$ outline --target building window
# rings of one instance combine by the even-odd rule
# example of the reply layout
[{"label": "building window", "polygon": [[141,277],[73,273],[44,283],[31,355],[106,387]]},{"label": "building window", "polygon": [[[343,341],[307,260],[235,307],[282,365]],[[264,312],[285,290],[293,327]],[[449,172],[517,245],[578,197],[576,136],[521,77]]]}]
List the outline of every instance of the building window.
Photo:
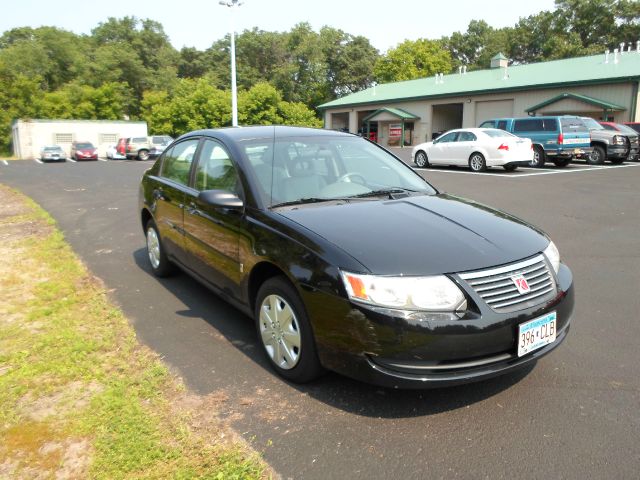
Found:
[{"label": "building window", "polygon": [[99,134],[99,143],[102,144],[116,144],[118,140],[118,135],[116,134]]},{"label": "building window", "polygon": [[73,134],[71,133],[55,133],[54,136],[54,144],[60,144],[69,143],[69,144],[73,142]]}]

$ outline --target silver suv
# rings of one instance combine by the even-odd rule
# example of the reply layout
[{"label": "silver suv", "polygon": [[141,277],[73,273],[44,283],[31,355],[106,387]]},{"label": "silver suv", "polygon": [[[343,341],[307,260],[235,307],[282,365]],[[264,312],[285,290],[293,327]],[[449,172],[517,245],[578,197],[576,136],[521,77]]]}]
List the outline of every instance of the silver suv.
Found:
[{"label": "silver suv", "polygon": [[125,154],[127,158],[135,158],[139,160],[145,160],[160,155],[169,144],[173,141],[172,137],[165,135],[155,135],[157,136],[141,137],[131,137],[125,139]]}]

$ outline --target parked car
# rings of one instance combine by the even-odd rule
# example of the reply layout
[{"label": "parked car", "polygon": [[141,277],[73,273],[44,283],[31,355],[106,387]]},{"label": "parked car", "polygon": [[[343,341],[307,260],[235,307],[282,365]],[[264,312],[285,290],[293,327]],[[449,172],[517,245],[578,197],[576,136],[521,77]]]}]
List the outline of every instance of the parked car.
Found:
[{"label": "parked car", "polygon": [[141,137],[133,137],[125,139],[125,154],[127,158],[134,158],[140,160],[145,160],[157,156],[163,152],[166,147],[173,141],[172,137],[163,135],[157,135],[159,136]]},{"label": "parked car", "polygon": [[117,149],[117,145],[111,145],[107,147],[106,152],[107,159],[126,159],[125,155],[119,153]]},{"label": "parked car", "polygon": [[66,161],[66,154],[60,146],[56,145],[51,145],[45,146],[40,150],[40,160],[44,162],[55,161]]},{"label": "parked car", "polygon": [[639,135],[637,131],[630,127],[626,125],[621,124],[612,122],[602,122],[601,120],[600,124],[607,130],[619,132],[627,137],[629,141],[629,145],[630,149],[627,158],[628,161],[633,161],[638,160],[638,156],[640,152]]},{"label": "parked car", "polygon": [[529,166],[542,168],[547,160],[552,160],[556,166],[561,167],[568,165],[575,156],[592,154],[591,137],[589,131],[579,117],[571,116],[546,116],[542,117],[506,118],[489,120],[482,123],[480,127],[501,129],[520,137],[532,139],[534,154]]},{"label": "parked car", "polygon": [[98,160],[98,155],[97,150],[92,143],[88,142],[73,142],[71,147],[70,154],[71,158],[78,160]]},{"label": "parked car", "polygon": [[439,192],[410,167],[384,149],[356,135],[305,128],[267,126],[195,131],[182,136],[166,149],[141,180],[138,213],[146,240],[150,269],[156,276],[167,276],[178,266],[255,320],[258,344],[276,373],[293,382],[312,381],[326,368],[361,380],[390,387],[421,388],[470,382],[502,374],[531,364],[557,347],[567,336],[574,306],[571,270],[562,263],[557,249],[545,234],[521,220],[478,203]]},{"label": "parked car", "polygon": [[607,160],[614,164],[618,164],[624,162],[630,154],[631,148],[630,141],[625,134],[606,129],[597,121],[589,117],[580,117],[591,132],[591,143],[593,150],[591,154],[585,157],[588,163],[593,164],[602,164]]},{"label": "parked car", "polygon": [[426,167],[432,165],[468,166],[473,172],[483,172],[489,167],[499,166],[508,171],[515,171],[519,165],[528,165],[533,157],[533,149],[531,140],[513,135],[503,130],[486,128],[471,128],[469,129],[458,129],[447,132],[435,140],[417,145],[412,149],[412,157],[417,167]]}]

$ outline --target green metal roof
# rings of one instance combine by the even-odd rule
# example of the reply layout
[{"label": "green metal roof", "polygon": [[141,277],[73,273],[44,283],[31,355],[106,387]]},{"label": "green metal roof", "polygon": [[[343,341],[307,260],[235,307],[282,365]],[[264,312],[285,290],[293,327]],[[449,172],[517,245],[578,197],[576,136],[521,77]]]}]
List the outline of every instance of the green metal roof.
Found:
[{"label": "green metal roof", "polygon": [[568,98],[578,100],[598,107],[604,110],[617,111],[622,111],[627,109],[625,107],[598,99],[585,95],[570,93],[564,93],[554,97],[531,107],[525,110],[527,112],[534,112],[544,107]]},{"label": "green metal roof", "polygon": [[445,74],[443,83],[436,83],[435,77],[383,84],[322,104],[318,108],[323,109],[414,100],[421,99],[456,96],[514,90],[528,90],[532,88],[546,88],[570,85],[581,85],[589,83],[609,83],[630,80],[638,81],[640,77],[640,54],[634,51],[621,54],[618,63],[614,63],[614,54],[609,55],[608,63],[604,64],[605,54],[516,66],[512,66],[507,69],[497,68],[469,72],[465,74]]},{"label": "green metal roof", "polygon": [[415,120],[421,118],[417,116],[406,111],[402,109],[396,108],[384,107],[363,118],[363,122],[367,121],[373,118],[381,113],[386,112],[397,117],[401,119],[408,120]]},{"label": "green metal roof", "polygon": [[508,60],[508,59],[505,55],[500,52],[501,53],[496,54],[495,56],[490,59],[492,60]]}]

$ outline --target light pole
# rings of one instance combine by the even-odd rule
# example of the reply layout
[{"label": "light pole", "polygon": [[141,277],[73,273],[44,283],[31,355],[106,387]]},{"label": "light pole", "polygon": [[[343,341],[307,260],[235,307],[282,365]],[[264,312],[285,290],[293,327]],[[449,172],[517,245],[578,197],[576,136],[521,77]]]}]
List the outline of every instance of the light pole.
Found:
[{"label": "light pole", "polygon": [[244,3],[239,0],[220,0],[218,4],[232,8],[231,21],[231,43],[230,47],[231,67],[232,109],[232,126],[237,128],[238,124],[237,101],[236,72],[235,49],[235,9]]}]

